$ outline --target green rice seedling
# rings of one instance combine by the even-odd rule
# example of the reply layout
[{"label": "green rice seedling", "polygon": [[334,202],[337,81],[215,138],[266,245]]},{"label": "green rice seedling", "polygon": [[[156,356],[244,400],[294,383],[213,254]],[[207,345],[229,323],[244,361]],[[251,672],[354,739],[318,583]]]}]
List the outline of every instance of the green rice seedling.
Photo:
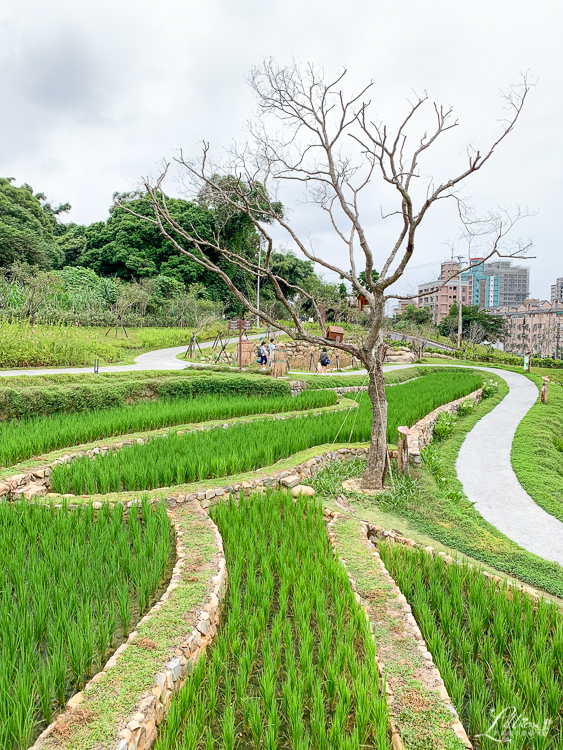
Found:
[{"label": "green rice seedling", "polygon": [[252,736],[252,740],[255,750],[259,750],[261,746],[261,742],[264,731],[263,721],[259,701],[256,699],[252,699],[248,701],[249,707],[249,713],[248,722]]},{"label": "green rice seedling", "polygon": [[528,594],[484,578],[480,570],[463,565],[447,565],[439,558],[434,559],[423,552],[383,543],[379,547],[386,565],[411,603],[424,636],[441,669],[447,688],[466,728],[482,750],[497,746],[499,740],[485,737],[495,717],[504,716],[509,709],[518,718],[503,741],[509,747],[559,747],[562,734],[562,697],[563,685],[560,664],[554,656],[560,654],[563,617],[556,605],[545,600],[535,602]]},{"label": "green rice seedling", "polygon": [[[141,548],[135,548],[120,510],[114,511],[103,505],[96,518],[92,507],[70,512],[66,506],[59,508],[16,503],[0,505],[0,703],[0,725],[11,726],[3,750],[11,750],[28,732],[29,725],[33,734],[37,734],[52,717],[55,703],[61,708],[74,689],[79,689],[93,671],[95,661],[101,665],[117,629],[114,601],[120,586],[135,585],[128,573],[122,574],[126,561],[140,556],[147,567],[151,560],[151,550],[145,551],[141,527]],[[170,527],[166,514],[157,508],[147,520],[159,549],[164,538],[170,551]],[[21,700],[18,691],[28,691],[26,700]],[[13,707],[16,694],[20,705]]]},{"label": "green rice seedling", "polygon": [[38,669],[36,683],[40,709],[43,722],[47,725],[51,722],[51,718],[53,713],[53,683],[50,666],[48,662],[43,662]]},{"label": "green rice seedling", "polygon": [[[314,418],[301,418],[297,426],[297,417],[281,421],[260,421],[236,425],[227,430],[215,430],[178,435],[170,432],[167,440],[151,439],[144,445],[125,446],[120,452],[96,456],[94,460],[84,457],[55,468],[51,478],[51,487],[55,492],[71,491],[77,494],[93,494],[108,486],[109,472],[117,478],[117,487],[113,479],[110,483],[113,491],[124,489],[131,491],[176,485],[189,474],[191,482],[254,470],[311,447],[332,442],[342,426],[342,415],[338,412],[329,412]],[[388,411],[388,440],[395,440],[397,426],[401,423],[411,424],[440,404],[467,393],[481,383],[478,374],[459,371],[455,373],[436,373],[424,378],[425,388],[413,381],[389,390]],[[368,441],[371,434],[372,414],[368,399],[360,403],[351,431],[347,433],[350,441]],[[187,467],[180,478],[177,466]],[[240,449],[241,445],[248,446],[243,453]]]},{"label": "green rice seedling", "polygon": [[172,426],[270,413],[277,414],[289,411],[305,411],[332,406],[337,403],[336,393],[329,391],[307,391],[294,398],[290,397],[264,398],[244,396],[234,397],[200,396],[196,399],[177,398],[166,399],[104,409],[90,410],[86,413],[58,413],[50,416],[5,420],[0,424],[0,465],[8,466],[31,457],[57,449],[147,430],[154,430]]},{"label": "green rice seedling", "polygon": [[[329,547],[321,506],[301,498],[295,503],[287,493],[275,493],[213,506],[211,513],[222,534],[229,575],[224,614],[206,667],[203,685],[197,689],[208,698],[210,689],[218,697],[213,716],[208,709],[205,721],[213,730],[217,745],[227,747],[232,720],[237,742],[242,747],[278,747],[329,749],[329,733],[335,723],[341,725],[340,744],[347,739],[355,744],[362,732],[365,750],[377,747],[377,736],[386,738],[381,750],[388,748],[386,710],[381,710],[376,719],[383,724],[383,730],[371,722],[372,703],[381,696],[373,642],[365,616],[357,606],[345,570]],[[327,670],[320,670],[318,655],[323,641],[327,650]],[[264,617],[263,598],[269,601],[269,615]],[[330,669],[334,688],[331,693],[326,673]],[[247,609],[251,611],[246,628],[241,627]],[[192,675],[176,700],[181,701]],[[285,613],[279,608],[280,600],[285,600]],[[318,587],[323,588],[323,596],[314,595]],[[195,709],[190,708],[186,715],[186,722]],[[339,733],[334,729],[332,736],[334,743]],[[238,638],[242,647],[232,644]],[[323,622],[322,633],[318,626],[319,620]],[[358,699],[366,704],[359,709]],[[323,608],[320,618],[317,606]],[[233,610],[238,620],[232,621]]]},{"label": "green rice seedling", "polygon": [[222,723],[222,739],[225,750],[234,750],[235,738],[235,712],[233,706],[229,704],[224,711]]}]

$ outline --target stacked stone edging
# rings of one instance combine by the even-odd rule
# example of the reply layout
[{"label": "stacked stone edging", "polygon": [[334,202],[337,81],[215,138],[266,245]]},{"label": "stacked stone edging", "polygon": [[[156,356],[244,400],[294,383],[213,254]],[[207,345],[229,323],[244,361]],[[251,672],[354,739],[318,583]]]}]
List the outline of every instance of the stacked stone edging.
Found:
[{"label": "stacked stone edging", "polygon": [[[331,511],[329,508],[325,508],[324,513],[328,520],[327,527],[329,541],[336,554],[337,548],[336,535],[334,531],[334,525],[340,516],[340,513]],[[341,562],[346,570],[347,576],[354,594],[356,602],[363,609],[368,621],[373,638],[375,638],[371,624],[368,610],[365,602],[358,592],[356,582],[351,576],[347,568],[346,561],[341,559]],[[401,737],[392,715],[390,711],[388,724],[391,737],[393,750],[403,750],[403,745]],[[381,681],[385,679],[385,665],[376,656],[376,663]],[[393,694],[389,685],[385,684],[386,698],[389,706],[392,704]]]},{"label": "stacked stone edging", "polygon": [[[362,535],[372,547],[372,552],[390,586],[401,605],[402,609],[406,616],[404,622],[405,628],[416,642],[419,651],[425,662],[426,669],[430,670],[435,682],[440,686],[438,690],[439,699],[454,716],[455,720],[451,728],[458,739],[462,741],[465,746],[469,750],[473,747],[455,709],[438,668],[434,663],[433,659],[406,598],[402,593],[387,569],[379,554],[377,544],[372,541],[374,529],[378,528],[383,532],[382,536],[391,535],[380,527],[373,526],[364,521],[360,521]],[[401,537],[410,546],[419,546],[412,540]],[[383,662],[379,667],[384,670]],[[400,538],[395,535],[395,539]]]},{"label": "stacked stone edging", "polygon": [[[217,574],[211,578],[213,590],[210,600],[200,613],[195,626],[190,634],[175,650],[175,655],[156,673],[155,684],[150,694],[140,699],[137,711],[119,733],[120,740],[116,750],[148,750],[156,740],[157,727],[161,724],[169,709],[173,695],[181,688],[187,674],[191,673],[193,667],[212,640],[217,630],[227,578],[222,538],[217,527],[208,516],[204,514],[211,525],[217,550],[220,555]],[[41,750],[44,746],[44,741],[55,731],[58,721],[81,704],[85,693],[100,680],[103,673],[119,667],[119,657],[138,638],[138,630],[133,630],[126,641],[116,650],[101,670],[85,686],[83,690],[71,697],[62,713],[42,732],[30,750]],[[158,612],[174,590],[180,585],[186,552],[186,548],[182,541],[183,533],[169,508],[167,514],[176,531],[176,563],[167,589],[144,617],[139,620],[137,626],[149,620]],[[129,509],[141,501],[130,501],[125,507]]]},{"label": "stacked stone edging", "polygon": [[[64,455],[47,465],[18,474],[0,481],[0,499],[18,500],[23,499],[29,500],[46,495],[50,486],[50,479],[53,469],[60,465],[71,462],[85,456],[94,459],[96,455],[104,455],[111,451],[117,451],[126,446],[131,446],[135,443],[142,445],[146,444],[149,439],[168,439],[168,432],[153,436],[116,442],[84,451],[79,451]],[[325,412],[316,410],[309,413],[297,414],[290,416],[285,413],[267,415],[267,420],[286,420],[294,418],[308,418],[317,416]],[[236,422],[226,422],[221,425],[194,428],[189,430],[177,430],[178,435],[194,432],[218,429],[227,429],[232,425],[240,424]],[[331,411],[341,411],[350,408],[346,405]],[[74,495],[62,495],[68,498],[77,497]]]},{"label": "stacked stone edging", "polygon": [[[208,517],[220,557],[217,574],[212,578],[213,592],[209,602],[199,614],[196,625],[189,636],[185,638],[176,650],[174,655],[156,675],[155,682],[150,695],[141,700],[137,711],[131,718],[124,729],[119,732],[120,741],[115,750],[146,750],[152,746],[156,740],[157,728],[162,722],[169,710],[173,695],[177,694],[189,674],[216,634],[221,611],[227,575],[222,538],[216,525]],[[156,610],[160,609],[172,590],[178,586],[180,581],[180,573],[185,555],[185,548],[182,544],[182,552],[177,564],[178,570],[171,580],[171,584],[159,602],[140,622],[147,621]]]},{"label": "stacked stone edging", "polygon": [[521,591],[536,600],[544,598],[544,594],[540,591],[524,584],[492,574],[476,565],[472,563],[465,561],[461,558],[455,558],[442,551],[437,552],[434,547],[428,545],[426,546],[416,542],[410,538],[402,536],[395,531],[389,531],[377,524],[370,524],[367,522],[363,521],[361,522],[366,528],[366,533],[370,541],[375,544],[374,540],[381,539],[406,546],[423,550],[434,557],[438,556],[442,558],[445,564],[465,564],[470,568],[480,570],[483,576],[497,584],[505,582],[509,588],[514,588]]},{"label": "stacked stone edging", "polygon": [[462,402],[471,401],[477,405],[482,399],[482,387],[466,396],[448,403],[437,408],[418,421],[414,426],[409,429],[411,433],[408,437],[408,443],[410,460],[416,465],[421,465],[421,453],[422,449],[432,442],[433,437],[434,427],[439,416],[443,412],[458,413]]}]

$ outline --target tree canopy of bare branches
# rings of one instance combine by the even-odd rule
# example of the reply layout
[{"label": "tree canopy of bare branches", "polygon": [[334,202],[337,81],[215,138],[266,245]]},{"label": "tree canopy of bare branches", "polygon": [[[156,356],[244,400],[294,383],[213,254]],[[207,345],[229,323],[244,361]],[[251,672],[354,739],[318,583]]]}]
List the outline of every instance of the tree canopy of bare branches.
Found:
[{"label": "tree canopy of bare branches", "polygon": [[[492,211],[485,217],[475,217],[467,208],[458,192],[468,179],[483,168],[516,125],[531,87],[525,78],[503,97],[506,113],[497,136],[483,150],[468,146],[466,163],[458,173],[441,182],[428,181],[426,190],[419,189],[425,155],[457,124],[451,108],[432,103],[425,93],[407,104],[404,118],[394,130],[372,116],[372,82],[351,95],[345,90],[346,70],[330,80],[312,64],[281,66],[269,58],[250,72],[249,82],[258,102],[259,113],[249,124],[250,142],[232,148],[223,162],[212,161],[209,144],[204,142],[201,156],[190,159],[181,152],[176,160],[185,186],[195,196],[202,196],[224,222],[239,214],[250,219],[261,240],[263,251],[260,266],[256,256],[228,247],[220,238],[220,230],[212,238],[200,236],[194,227],[181,226],[168,211],[164,184],[170,165],[165,162],[159,178],[144,180],[154,213],[153,221],[176,248],[209,270],[217,273],[244,307],[257,316],[256,304],[246,290],[233,283],[227,272],[209,259],[218,253],[251,276],[268,279],[292,323],[284,326],[263,310],[260,317],[294,338],[324,346],[325,338],[306,331],[291,301],[296,294],[309,299],[320,320],[318,302],[306,290],[288,283],[273,271],[270,262],[274,248],[272,224],[286,233],[288,242],[321,270],[334,272],[344,279],[354,295],[363,295],[370,307],[369,322],[362,343],[342,342],[334,345],[360,359],[368,369],[373,418],[370,458],[363,480],[364,487],[383,487],[387,470],[386,407],[382,367],[383,353],[382,326],[386,301],[395,296],[391,287],[400,279],[413,256],[418,229],[432,208],[442,200],[453,199],[470,242],[481,241],[481,258],[495,255],[522,256],[524,244],[508,245],[507,232],[515,221],[506,214]],[[285,182],[302,185],[306,201],[325,213],[335,236],[342,245],[342,257],[338,263],[316,252],[310,242],[295,231],[288,211],[282,210],[278,195]],[[377,212],[370,192],[378,184],[395,195],[395,209],[386,215],[395,219],[396,237],[384,249],[369,235],[367,218]],[[410,132],[418,127],[422,134],[416,138]],[[418,124],[429,117],[431,126]]]}]

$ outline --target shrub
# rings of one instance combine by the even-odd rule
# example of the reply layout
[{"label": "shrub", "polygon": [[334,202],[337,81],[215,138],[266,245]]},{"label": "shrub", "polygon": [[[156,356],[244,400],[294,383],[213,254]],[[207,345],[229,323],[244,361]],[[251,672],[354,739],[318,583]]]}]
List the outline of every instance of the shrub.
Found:
[{"label": "shrub", "polygon": [[20,388],[8,386],[0,387],[0,419],[36,416],[45,416],[64,411],[71,412],[102,409],[120,406],[138,400],[154,398],[172,398],[176,397],[193,398],[203,395],[212,396],[236,396],[283,397],[292,394],[288,381],[242,376],[200,375],[189,377],[183,375],[142,379],[137,378],[112,380],[106,379],[90,382]]},{"label": "shrub", "polygon": [[492,396],[498,392],[499,386],[497,382],[491,379],[483,383],[482,390],[482,398],[488,398]]},{"label": "shrub", "polygon": [[467,399],[460,403],[458,413],[460,417],[466,416],[472,413],[475,407],[475,403],[472,399]]},{"label": "shrub", "polygon": [[434,426],[433,436],[435,440],[441,440],[447,437],[452,431],[458,418],[453,414],[445,411],[440,413]]}]

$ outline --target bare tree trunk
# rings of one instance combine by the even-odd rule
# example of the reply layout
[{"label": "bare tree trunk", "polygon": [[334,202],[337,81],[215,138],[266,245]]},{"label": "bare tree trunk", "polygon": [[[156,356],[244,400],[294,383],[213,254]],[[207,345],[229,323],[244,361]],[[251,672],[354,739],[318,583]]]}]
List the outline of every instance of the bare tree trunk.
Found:
[{"label": "bare tree trunk", "polygon": [[387,441],[386,433],[387,427],[387,404],[385,396],[385,384],[383,371],[379,358],[373,357],[372,361],[368,364],[369,378],[368,392],[372,407],[372,427],[369,456],[367,465],[360,484],[366,489],[380,489],[384,487],[388,464]]}]

